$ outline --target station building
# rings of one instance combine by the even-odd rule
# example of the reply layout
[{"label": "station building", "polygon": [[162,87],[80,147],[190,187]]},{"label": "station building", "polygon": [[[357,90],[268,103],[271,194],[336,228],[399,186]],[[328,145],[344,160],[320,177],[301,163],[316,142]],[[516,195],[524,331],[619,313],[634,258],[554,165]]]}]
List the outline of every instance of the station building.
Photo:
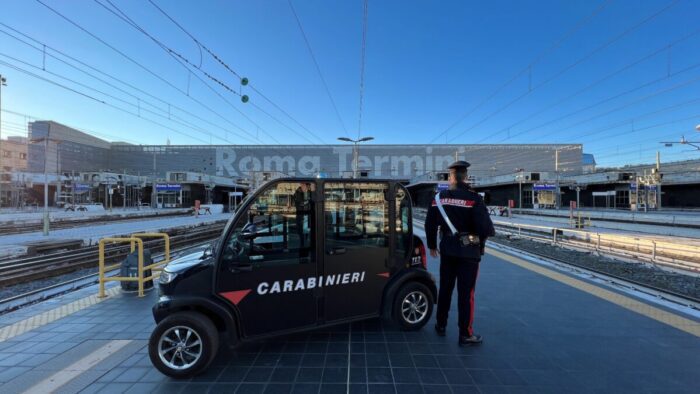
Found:
[{"label": "station building", "polygon": [[37,121],[29,123],[29,137],[32,142],[28,147],[28,172],[59,174],[70,182],[61,195],[57,190],[61,187],[55,184],[52,193],[57,201],[76,198],[77,190],[94,201],[107,203],[110,188],[116,187],[111,204],[128,206],[142,202],[164,206],[191,206],[195,200],[226,204],[231,194],[254,187],[265,179],[282,175],[311,177],[315,176],[352,177],[356,161],[359,177],[400,179],[408,183],[412,178],[441,171],[454,160],[468,160],[472,163],[471,172],[484,177],[498,176],[512,172],[514,168],[525,166],[542,171],[553,171],[557,168],[566,173],[579,173],[583,171],[582,146],[578,144],[484,145],[362,145],[356,153],[352,145],[139,145],[120,142],[110,142],[53,121]]},{"label": "station building", "polygon": [[[441,144],[436,145],[380,144],[361,145],[356,152],[353,145],[138,145],[121,142],[111,142],[53,121],[29,122],[29,142],[26,146],[26,169],[16,172],[11,179],[17,192],[23,188],[30,191],[26,195],[43,201],[43,192],[32,174],[47,172],[57,178],[51,185],[51,203],[72,202],[100,202],[117,206],[145,204],[161,207],[192,206],[195,200],[229,205],[264,180],[279,176],[306,176],[352,177],[356,161],[359,178],[391,178],[408,183],[416,205],[425,205],[446,181],[445,168],[454,160],[466,160],[471,163],[470,178],[474,187],[488,195],[491,205],[507,205],[510,199],[523,208],[552,208],[556,203],[566,207],[570,200],[587,207],[629,209],[641,206],[641,195],[646,207],[659,196],[657,205],[668,207],[692,207],[700,205],[696,197],[700,183],[697,163],[662,164],[660,173],[655,176],[651,165],[601,171],[596,169],[594,156],[584,153],[582,144],[479,144],[475,145]],[[35,180],[31,185],[22,183],[22,177]],[[655,180],[664,186],[652,186]],[[4,201],[18,201],[16,197]]]}]

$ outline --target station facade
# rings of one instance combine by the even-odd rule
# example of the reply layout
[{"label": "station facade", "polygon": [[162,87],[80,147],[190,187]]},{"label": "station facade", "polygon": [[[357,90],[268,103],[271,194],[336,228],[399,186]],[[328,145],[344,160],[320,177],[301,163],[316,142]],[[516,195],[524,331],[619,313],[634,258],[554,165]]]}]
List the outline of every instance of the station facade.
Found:
[{"label": "station facade", "polygon": [[[437,183],[446,181],[443,170],[454,160],[470,161],[470,178],[475,188],[489,193],[494,205],[507,205],[510,199],[523,208],[552,208],[556,203],[566,207],[572,200],[585,207],[630,209],[640,205],[642,196],[646,206],[659,195],[658,204],[667,207],[697,207],[696,196],[700,182],[696,166],[663,164],[663,192],[639,181],[640,176],[653,173],[651,167],[617,169],[604,172],[596,171],[594,157],[584,153],[582,144],[480,144],[474,145],[440,144],[436,145],[384,144],[361,145],[357,150],[351,145],[137,145],[121,142],[111,142],[53,121],[36,121],[29,123],[29,139],[34,142],[27,145],[26,173],[34,174],[46,172],[64,177],[64,196],[60,196],[62,182],[56,182],[51,192],[56,200],[89,201],[129,206],[142,202],[163,207],[190,206],[195,200],[226,204],[234,193],[240,198],[240,193],[256,186],[259,182],[278,176],[305,176],[352,177],[357,162],[357,177],[398,179],[408,183],[425,185],[411,188],[414,199],[420,205],[421,200],[430,199]],[[18,175],[13,189],[22,190]],[[109,189],[116,184],[117,192],[110,194]],[[69,199],[65,194],[66,190],[72,192]]]},{"label": "station facade", "polygon": [[[185,171],[240,179],[251,178],[255,173],[267,172],[298,176],[314,176],[321,174],[337,177],[351,176],[354,168],[355,152],[352,145],[139,145],[115,142],[111,143],[52,121],[30,122],[30,139],[49,138],[49,153],[47,165],[50,172],[56,173],[59,166],[63,172],[106,171],[162,177],[169,171]],[[579,174],[582,170],[582,144],[474,145],[393,145],[363,145],[358,149],[357,168],[367,177],[381,178],[410,179],[418,175],[444,170],[454,159],[467,160],[472,164],[471,173],[493,176],[510,173],[515,168],[526,166],[539,171],[554,171],[558,163],[560,171]],[[34,144],[30,147],[29,171],[43,171],[46,145]]]}]

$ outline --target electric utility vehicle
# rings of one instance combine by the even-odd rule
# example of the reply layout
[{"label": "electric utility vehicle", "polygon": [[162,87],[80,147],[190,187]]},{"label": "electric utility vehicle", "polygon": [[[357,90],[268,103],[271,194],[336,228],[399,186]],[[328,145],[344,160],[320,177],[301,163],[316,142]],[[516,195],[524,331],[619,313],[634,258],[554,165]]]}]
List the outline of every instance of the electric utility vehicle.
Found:
[{"label": "electric utility vehicle", "polygon": [[413,234],[410,195],[400,183],[390,180],[323,179],[285,178],[269,182],[248,197],[227,224],[223,233],[208,249],[180,257],[166,266],[159,279],[160,298],[152,309],[157,326],[150,337],[149,354],[153,365],[166,375],[178,378],[190,377],[204,370],[214,358],[221,342],[235,348],[239,344],[267,337],[381,316],[395,321],[406,330],[418,330],[430,320],[436,295],[435,281],[426,269],[426,250],[421,240]]}]

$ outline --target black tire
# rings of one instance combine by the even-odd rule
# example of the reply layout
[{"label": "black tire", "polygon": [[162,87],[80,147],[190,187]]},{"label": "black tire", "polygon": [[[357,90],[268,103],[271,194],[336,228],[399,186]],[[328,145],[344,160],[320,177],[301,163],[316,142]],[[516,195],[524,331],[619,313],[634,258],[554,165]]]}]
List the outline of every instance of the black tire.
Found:
[{"label": "black tire", "polygon": [[[430,320],[432,313],[434,303],[432,294],[427,286],[418,282],[411,282],[402,286],[397,293],[394,300],[393,309],[394,320],[405,330],[419,330]],[[421,300],[425,302],[425,309],[423,313],[418,313],[423,311]],[[418,307],[412,311],[410,310],[411,304]],[[406,314],[406,307],[410,308]],[[420,315],[423,318],[417,319]]]},{"label": "black tire", "polygon": [[[212,362],[219,348],[219,335],[217,329],[209,318],[199,312],[178,312],[162,320],[155,328],[149,339],[149,356],[152,363],[159,371],[166,375],[176,379],[189,378],[205,370]],[[185,328],[193,331],[189,338],[195,338],[194,340],[185,341],[190,344],[197,343],[194,335],[198,336],[201,342],[199,346],[185,347],[179,356],[181,361],[181,368],[177,368],[177,356],[173,354],[179,350],[172,350],[172,352],[165,352],[162,359],[159,347],[167,343],[176,343],[168,339],[180,337],[180,331]],[[188,356],[187,349],[195,353],[199,349],[199,358]],[[163,359],[172,356],[174,363],[170,365]],[[167,339],[161,340],[167,332]],[[192,365],[185,365],[188,361]],[[176,327],[178,331],[174,331]]]}]

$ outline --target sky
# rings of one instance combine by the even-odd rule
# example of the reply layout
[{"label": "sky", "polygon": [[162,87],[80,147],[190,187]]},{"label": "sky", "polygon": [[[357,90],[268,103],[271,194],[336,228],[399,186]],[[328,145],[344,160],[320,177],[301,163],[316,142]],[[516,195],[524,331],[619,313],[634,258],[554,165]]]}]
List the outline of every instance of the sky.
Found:
[{"label": "sky", "polygon": [[[580,143],[596,157],[599,167],[653,162],[658,149],[664,162],[700,158],[700,152],[687,145],[664,146],[660,141],[700,140],[696,127],[700,122],[700,2],[689,0],[448,1],[368,0],[364,19],[364,1],[280,0],[241,1],[129,0],[3,0],[0,16],[0,74],[8,80],[2,91],[2,136],[26,134],[26,121],[49,119],[84,130],[104,139],[139,144],[335,144],[338,137],[374,137],[375,144]],[[184,31],[159,11],[156,5],[183,27]],[[198,45],[197,41],[218,57],[221,63]],[[363,61],[363,26],[366,20]],[[240,77],[251,81],[242,87]],[[244,104],[240,95],[250,96]]]}]

